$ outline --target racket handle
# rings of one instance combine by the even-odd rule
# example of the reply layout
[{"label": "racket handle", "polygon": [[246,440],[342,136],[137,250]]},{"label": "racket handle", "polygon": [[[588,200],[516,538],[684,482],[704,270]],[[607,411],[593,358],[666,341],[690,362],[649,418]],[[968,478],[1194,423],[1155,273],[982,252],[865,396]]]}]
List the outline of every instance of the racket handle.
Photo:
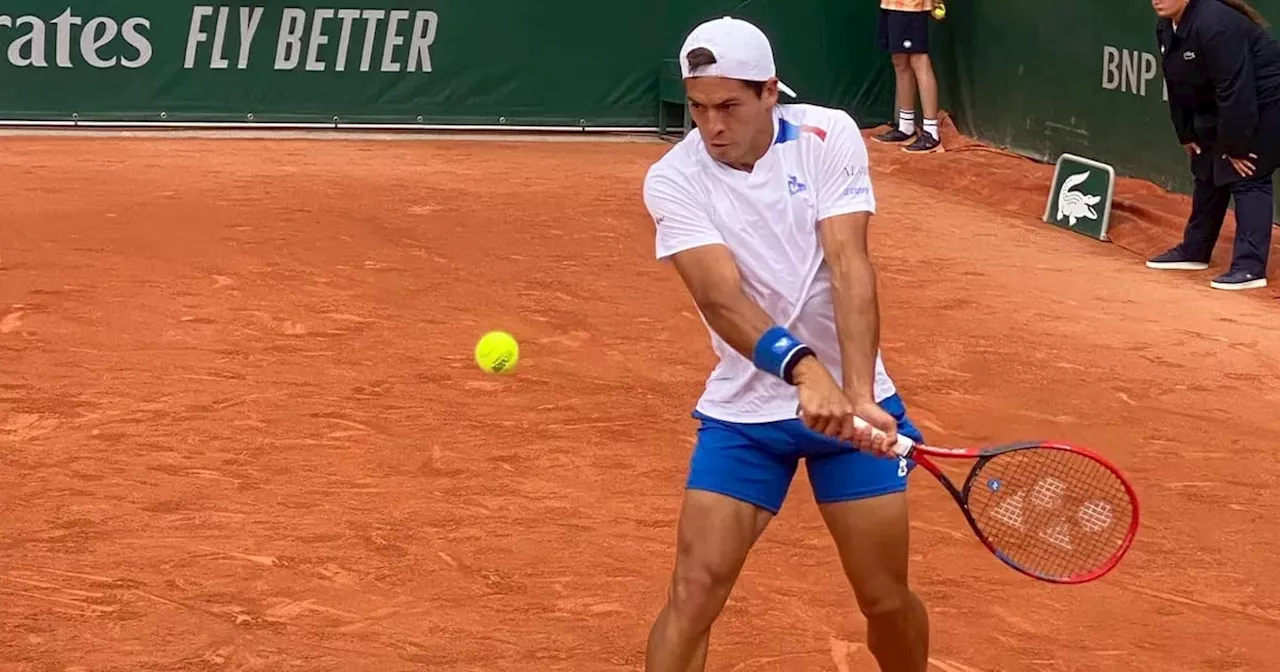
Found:
[{"label": "racket handle", "polygon": [[[913,440],[899,433],[894,448],[894,452],[901,457],[907,456],[915,445]],[[872,426],[860,417],[854,416],[854,423],[855,429],[861,430],[870,427],[874,436],[880,437],[884,437],[884,432],[881,430]]]}]

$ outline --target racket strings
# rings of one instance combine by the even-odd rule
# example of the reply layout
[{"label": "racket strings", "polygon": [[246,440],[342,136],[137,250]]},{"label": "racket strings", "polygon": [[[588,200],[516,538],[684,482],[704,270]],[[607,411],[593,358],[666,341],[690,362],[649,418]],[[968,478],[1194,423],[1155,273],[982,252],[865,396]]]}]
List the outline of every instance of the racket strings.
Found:
[{"label": "racket strings", "polygon": [[968,497],[969,509],[978,527],[991,544],[1009,561],[1032,573],[1048,578],[1067,579],[1083,576],[1108,564],[1126,541],[1134,514],[1130,497],[1120,478],[1104,465],[1085,455],[1067,450],[1036,449],[1012,451],[995,456],[984,464],[974,478]]}]

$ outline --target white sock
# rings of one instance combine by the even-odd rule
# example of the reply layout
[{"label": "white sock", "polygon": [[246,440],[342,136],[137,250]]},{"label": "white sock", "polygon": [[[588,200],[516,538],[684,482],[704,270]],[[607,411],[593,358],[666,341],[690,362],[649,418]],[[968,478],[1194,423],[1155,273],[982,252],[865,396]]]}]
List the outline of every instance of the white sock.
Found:
[{"label": "white sock", "polygon": [[915,110],[899,110],[899,130],[906,134],[910,135],[915,132]]},{"label": "white sock", "polygon": [[935,119],[923,119],[923,130],[935,139],[940,139],[938,127],[938,121]]}]

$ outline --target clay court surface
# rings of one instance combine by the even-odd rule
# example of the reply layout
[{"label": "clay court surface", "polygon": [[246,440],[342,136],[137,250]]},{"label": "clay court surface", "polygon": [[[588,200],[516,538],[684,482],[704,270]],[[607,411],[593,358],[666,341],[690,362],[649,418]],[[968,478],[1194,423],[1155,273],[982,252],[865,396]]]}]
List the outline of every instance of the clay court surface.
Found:
[{"label": "clay court surface", "polygon": [[[652,226],[640,201],[640,179],[667,144],[633,143],[8,137],[0,148],[0,670],[184,671],[189,670],[640,670],[647,627],[663,600],[694,422],[688,414],[712,362],[705,332],[672,269],[652,261]],[[1187,201],[1138,182],[1121,183],[1112,246],[1039,223],[1051,169],[948,138],[955,151],[919,158],[872,146],[879,211],[872,238],[880,274],[885,359],[917,423],[936,444],[982,444],[1041,437],[1082,443],[1109,455],[1137,481],[1145,522],[1132,552],[1116,572],[1096,584],[1057,588],[1016,575],[981,548],[944,492],[921,470],[913,476],[913,581],[932,611],[933,667],[938,672],[1279,670],[1272,643],[1280,634],[1280,591],[1274,581],[1280,517],[1280,311],[1276,292],[1232,293],[1208,289],[1210,273],[1170,274],[1145,270],[1140,257],[1174,242]],[[858,613],[800,469],[787,505],[757,547],[713,637],[710,669],[727,672],[875,670]],[[489,328],[512,330],[524,345],[517,376],[486,376],[470,360],[475,338]]]}]

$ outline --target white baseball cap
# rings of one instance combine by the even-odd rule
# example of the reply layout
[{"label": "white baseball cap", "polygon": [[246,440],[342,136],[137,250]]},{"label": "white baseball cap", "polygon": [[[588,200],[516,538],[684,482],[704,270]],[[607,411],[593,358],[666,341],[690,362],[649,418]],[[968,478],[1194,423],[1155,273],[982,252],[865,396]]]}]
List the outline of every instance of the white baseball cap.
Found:
[{"label": "white baseball cap", "polygon": [[[716,63],[698,70],[697,76],[709,76],[751,81],[766,81],[777,76],[772,47],[766,35],[755,25],[747,21],[726,16],[702,23],[693,29],[682,46],[679,59],[683,78],[694,76],[690,71],[687,59],[689,52],[698,48],[706,48],[716,57]],[[779,91],[791,97],[797,97],[794,91],[779,80]]]}]

